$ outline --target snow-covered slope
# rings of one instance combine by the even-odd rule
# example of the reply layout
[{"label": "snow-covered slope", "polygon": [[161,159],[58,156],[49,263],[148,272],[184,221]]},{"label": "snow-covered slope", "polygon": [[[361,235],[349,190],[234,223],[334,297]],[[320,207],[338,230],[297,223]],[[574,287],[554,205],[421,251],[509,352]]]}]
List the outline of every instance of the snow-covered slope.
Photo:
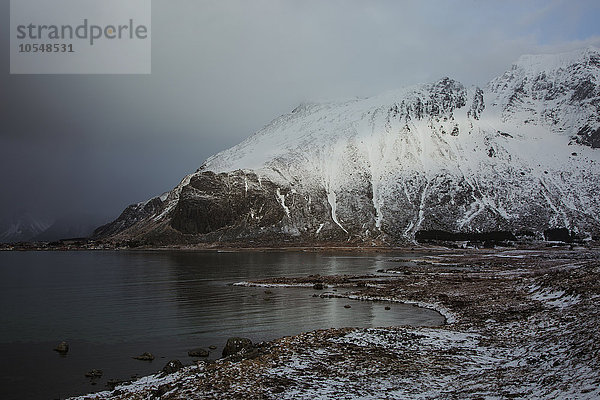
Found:
[{"label": "snow-covered slope", "polygon": [[26,212],[21,214],[15,215],[0,221],[0,243],[16,242],[20,242],[32,240],[37,235],[45,231],[52,224],[47,219],[36,217],[32,213]]},{"label": "snow-covered slope", "polygon": [[189,175],[166,197],[154,199],[152,210],[141,217],[117,220],[117,236],[194,241],[294,240],[303,242],[352,241],[367,243],[394,243],[413,240],[419,231],[480,232],[502,231],[539,233],[548,228],[565,227],[585,237],[600,232],[600,199],[596,192],[600,186],[600,109],[600,51],[592,47],[575,52],[557,55],[524,56],[503,75],[491,81],[485,89],[467,86],[448,78],[370,98],[300,105],[288,115],[283,115],[240,144],[209,158],[196,173]]},{"label": "snow-covered slope", "polygon": [[489,102],[500,114],[498,119],[511,125],[516,129],[522,129],[532,125],[542,126],[552,132],[573,137],[578,142],[595,148],[600,147],[600,101],[599,96],[600,54],[597,48],[588,48],[574,52],[552,55],[522,56],[516,64],[501,76],[491,81],[488,86]]}]

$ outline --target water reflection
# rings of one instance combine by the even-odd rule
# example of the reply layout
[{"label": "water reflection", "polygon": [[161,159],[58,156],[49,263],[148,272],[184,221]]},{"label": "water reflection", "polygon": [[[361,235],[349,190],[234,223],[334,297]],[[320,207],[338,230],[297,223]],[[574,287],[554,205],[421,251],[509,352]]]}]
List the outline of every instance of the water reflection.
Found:
[{"label": "water reflection", "polygon": [[181,324],[178,331],[208,336],[226,331],[233,335],[248,336],[255,339],[268,339],[314,329],[351,326],[386,326],[404,324],[420,325],[441,323],[441,317],[436,313],[404,305],[395,305],[393,312],[386,311],[383,304],[366,302],[353,304],[351,309],[342,308],[349,300],[313,298],[313,290],[291,288],[285,289],[270,288],[268,295],[262,288],[245,288],[226,286],[228,283],[250,279],[278,276],[302,276],[318,273],[322,275],[345,274],[368,274],[391,265],[388,256],[335,256],[312,253],[228,253],[215,254],[178,252],[169,254],[171,268],[176,269],[173,275],[177,277],[177,302]]},{"label": "water reflection", "polygon": [[[152,337],[179,336],[228,330],[278,334],[296,332],[302,329],[349,325],[365,326],[406,323],[397,312],[380,315],[378,305],[369,303],[354,306],[350,317],[337,308],[337,300],[313,299],[307,290],[275,290],[273,295],[264,295],[263,290],[228,286],[231,282],[277,276],[300,276],[319,273],[323,275],[372,273],[389,265],[388,257],[376,256],[356,257],[323,255],[312,253],[213,253],[191,252],[77,252],[73,253],[2,253],[4,267],[0,271],[0,300],[4,306],[0,318],[3,328],[0,340],[6,342],[18,340],[38,341],[48,339],[77,338],[100,343],[122,342]],[[409,323],[416,323],[413,314],[420,312],[408,308]],[[420,324],[432,316],[425,312],[425,319],[416,321]]]},{"label": "water reflection", "polygon": [[[2,364],[2,387],[8,389],[2,398],[50,398],[58,392],[75,394],[97,389],[82,378],[84,371],[94,368],[105,369],[106,379],[151,373],[162,366],[134,361],[129,357],[147,350],[167,359],[178,358],[188,362],[187,350],[194,347],[220,346],[210,357],[216,357],[228,336],[246,336],[256,341],[267,340],[315,329],[350,326],[430,325],[443,323],[442,317],[435,312],[404,305],[392,305],[392,310],[386,312],[384,303],[352,302],[346,299],[329,299],[313,298],[313,289],[281,288],[264,289],[229,286],[233,282],[279,276],[366,274],[394,265],[389,256],[343,256],[305,253],[130,252],[2,252],[0,256],[0,325],[0,346],[5,360],[16,360]],[[59,360],[50,349],[63,339],[69,341],[72,349],[66,359]],[[349,302],[353,308],[343,308]]]}]

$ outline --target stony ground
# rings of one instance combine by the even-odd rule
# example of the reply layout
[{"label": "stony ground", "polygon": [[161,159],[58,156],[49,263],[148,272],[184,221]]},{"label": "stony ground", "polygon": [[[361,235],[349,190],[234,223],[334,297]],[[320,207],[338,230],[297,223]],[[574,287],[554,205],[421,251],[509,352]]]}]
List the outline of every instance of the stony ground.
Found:
[{"label": "stony ground", "polygon": [[360,299],[411,302],[435,308],[445,315],[448,323],[444,326],[427,328],[397,327],[370,329],[335,329],[310,332],[257,345],[238,354],[215,362],[202,362],[172,374],[147,377],[113,391],[84,396],[79,399],[418,399],[600,399],[600,250],[589,248],[548,248],[533,250],[475,250],[436,252],[415,261],[398,260],[398,267],[376,276],[313,276],[302,278],[285,278],[247,283],[262,285],[324,285],[321,297],[340,296]]}]

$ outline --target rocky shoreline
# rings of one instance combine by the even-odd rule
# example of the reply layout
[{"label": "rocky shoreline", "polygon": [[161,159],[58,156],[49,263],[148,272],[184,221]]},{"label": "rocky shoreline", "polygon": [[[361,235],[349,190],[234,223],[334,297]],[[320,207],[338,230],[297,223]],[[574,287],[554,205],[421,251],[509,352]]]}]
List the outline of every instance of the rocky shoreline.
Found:
[{"label": "rocky shoreline", "polygon": [[351,328],[320,330],[253,345],[217,361],[202,361],[169,374],[163,373],[143,378],[114,390],[81,396],[76,399],[311,399],[315,398],[358,399],[448,398],[453,399],[566,398],[591,399],[600,398],[600,325],[598,300],[600,296],[600,248],[557,248],[541,249],[465,250],[436,251],[417,260],[397,259],[399,265],[378,275],[350,276],[312,276],[300,278],[281,278],[243,283],[249,285],[312,285],[317,296],[369,300],[409,302],[434,308],[446,316],[447,324],[437,327],[387,327],[363,329]]}]

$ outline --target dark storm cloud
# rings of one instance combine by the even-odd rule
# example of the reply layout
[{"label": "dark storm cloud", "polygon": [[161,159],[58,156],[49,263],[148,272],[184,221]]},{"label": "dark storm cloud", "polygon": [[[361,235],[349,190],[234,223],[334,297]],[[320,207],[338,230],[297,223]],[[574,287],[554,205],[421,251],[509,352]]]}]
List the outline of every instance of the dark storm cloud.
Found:
[{"label": "dark storm cloud", "polygon": [[411,84],[426,82],[448,75],[467,84],[484,84],[524,53],[564,50],[599,43],[599,6],[593,1],[340,1],[281,1],[245,0],[231,1],[167,0],[153,2],[152,43],[153,60],[151,76],[21,76],[8,74],[9,1],[0,0],[0,21],[4,26],[0,40],[2,59],[0,79],[0,167],[2,171],[1,216],[26,207],[53,216],[80,210],[113,216],[129,203],[139,201],[172,188],[185,174],[194,171],[209,155],[235,144],[299,102],[315,99],[370,95]]}]

